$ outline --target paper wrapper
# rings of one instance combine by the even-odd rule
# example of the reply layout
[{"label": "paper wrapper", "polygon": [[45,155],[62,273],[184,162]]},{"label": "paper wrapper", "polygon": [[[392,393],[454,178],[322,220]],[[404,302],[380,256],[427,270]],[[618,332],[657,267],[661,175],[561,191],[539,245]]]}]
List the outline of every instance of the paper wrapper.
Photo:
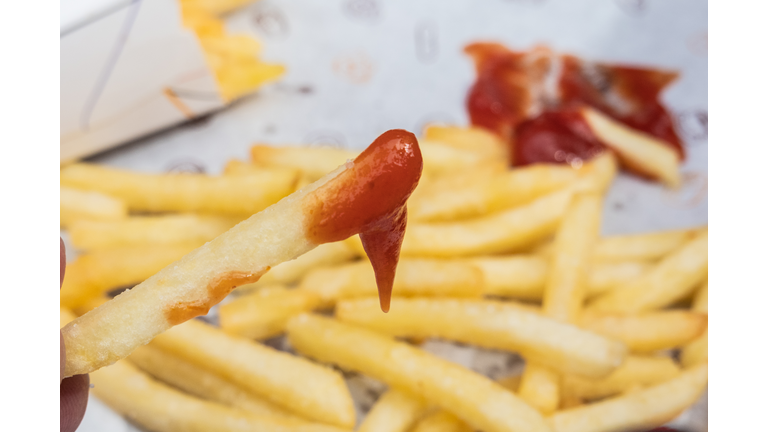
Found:
[{"label": "paper wrapper", "polygon": [[[94,158],[96,162],[149,172],[188,171],[219,173],[228,158],[246,158],[253,143],[328,145],[361,150],[387,128],[406,128],[419,134],[424,125],[434,122],[468,124],[464,98],[475,77],[472,61],[461,51],[470,41],[500,41],[512,49],[527,49],[540,42],[560,51],[603,62],[619,62],[680,71],[681,77],[663,95],[663,101],[673,115],[688,155],[682,167],[683,186],[676,191],[623,174],[615,181],[604,206],[603,235],[608,235],[697,226],[707,223],[707,3],[698,1],[586,0],[575,2],[549,0],[385,2],[381,0],[345,0],[328,3],[303,0],[262,0],[229,17],[230,30],[249,32],[264,43],[264,56],[287,66],[285,78],[205,120],[197,121]],[[516,355],[473,348],[432,340],[424,348],[492,377],[504,376],[522,369],[522,361]],[[81,431],[133,430],[93,398]],[[369,379],[357,375],[347,378],[361,416],[385,387]],[[707,430],[707,396],[672,423],[680,429],[695,432]],[[166,107],[170,116],[174,107]]]}]

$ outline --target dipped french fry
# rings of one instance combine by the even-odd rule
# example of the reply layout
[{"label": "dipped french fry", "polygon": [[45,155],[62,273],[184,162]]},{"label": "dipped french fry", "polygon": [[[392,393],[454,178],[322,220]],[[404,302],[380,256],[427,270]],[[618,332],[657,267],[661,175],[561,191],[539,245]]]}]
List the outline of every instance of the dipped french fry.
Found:
[{"label": "dipped french fry", "polygon": [[387,308],[398,257],[398,251],[405,227],[405,202],[420,178],[422,163],[416,138],[406,131],[394,130],[382,134],[351,164],[342,166],[322,179],[282,200],[264,211],[258,213],[134,287],[70,323],[62,331],[67,351],[65,376],[90,372],[125,357],[169,328],[206,313],[238,286],[256,281],[273,266],[295,258],[322,243],[337,242],[360,232],[372,265],[376,269],[382,309]]},{"label": "dipped french fry", "polygon": [[602,314],[597,312],[585,313],[579,324],[583,328],[616,340],[623,341],[633,353],[646,353],[683,346],[692,341],[703,333],[707,325],[707,315],[683,310],[666,310],[631,315],[623,314]]},{"label": "dipped french fry", "polygon": [[230,302],[223,304],[219,307],[219,322],[222,329],[226,332],[258,340],[263,340],[283,333],[287,322],[290,318],[301,313],[314,310],[320,304],[320,298],[317,294],[304,290],[290,289],[280,286],[264,287],[256,292],[238,297]]},{"label": "dipped french fry", "polygon": [[138,348],[128,357],[129,361],[156,379],[186,392],[197,397],[241,409],[259,415],[284,419],[298,420],[297,425],[306,421],[264,398],[247,391],[236,384],[221,377],[211,372],[204,367],[198,366],[149,344]]},{"label": "dipped french fry", "polygon": [[69,230],[71,242],[76,249],[89,250],[131,246],[153,245],[168,245],[189,243],[198,244],[203,244],[231,228],[243,219],[238,218],[189,214],[175,214],[158,216],[134,216],[115,221],[79,221],[71,225]]},{"label": "dipped french fry", "polygon": [[[469,263],[455,262],[451,260],[404,258],[399,262],[393,285],[393,297],[481,297],[483,290],[483,278],[481,272]],[[320,298],[322,307],[329,308],[341,299],[376,296],[376,286],[374,273],[369,263],[362,262],[327,268],[319,268],[310,272],[301,282],[299,289],[317,294]]]},{"label": "dipped french fry", "polygon": [[439,257],[451,257],[489,254],[507,252],[523,249],[553,234],[573,195],[572,190],[563,190],[542,197],[526,205],[471,220],[441,223],[413,223],[409,225],[401,250],[402,256]]},{"label": "dipped french fry", "polygon": [[527,360],[537,362],[563,373],[568,373],[598,378],[608,374],[621,364],[628,348],[623,344],[569,324],[563,323],[511,303],[483,300],[417,299],[393,299],[391,312],[384,314],[377,311],[374,299],[348,300],[337,303],[336,316],[340,320],[369,328],[392,336],[426,338],[437,337],[489,348],[518,352]]},{"label": "dipped french fry", "polygon": [[589,304],[589,309],[604,312],[634,313],[662,308],[668,306],[690,294],[706,278],[708,265],[708,232],[704,230],[661,261],[639,278],[625,285],[598,297]]},{"label": "dipped french fry", "polygon": [[116,288],[127,287],[140,283],[191,251],[200,244],[182,244],[178,245],[136,246],[101,250],[79,256],[76,260],[67,265],[65,278],[60,293],[60,302],[64,307],[73,308],[81,306],[87,301]]},{"label": "dipped french fry", "polygon": [[349,261],[358,256],[357,252],[345,242],[334,242],[320,245],[314,249],[304,254],[293,260],[284,262],[277,265],[268,272],[256,283],[239,287],[244,290],[257,286],[263,286],[273,284],[292,284],[299,281],[308,273],[317,267],[333,266],[339,264]]},{"label": "dipped french fry", "polygon": [[266,430],[280,432],[340,432],[345,429],[324,425],[308,423],[299,424],[294,420],[259,415],[240,409],[196,398],[169,387],[151,378],[126,361],[119,362],[90,374],[94,394],[111,408],[135,423],[149,430],[160,432],[202,432],[217,431],[240,432],[259,430]]},{"label": "dipped french fry", "polygon": [[677,187],[680,183],[680,175],[679,170],[680,158],[675,149],[661,142],[657,138],[624,125],[595,109],[586,106],[580,110],[583,117],[597,137],[608,147],[617,153],[622,163],[632,170],[662,181],[668,186]]},{"label": "dipped french fry", "polygon": [[599,399],[620,394],[639,386],[652,386],[669,380],[680,374],[680,368],[671,358],[663,356],[644,356],[630,355],[624,361],[621,366],[605,378],[599,379],[590,379],[574,376],[563,376],[562,381],[562,390],[564,394],[586,399]]},{"label": "dipped french fry", "polygon": [[65,187],[60,187],[60,227],[67,228],[73,223],[79,221],[112,221],[121,219],[127,217],[128,211],[126,203],[119,199],[102,193]]},{"label": "dipped french fry", "polygon": [[462,176],[442,178],[431,183],[414,195],[409,208],[411,221],[448,221],[481,216],[525,204],[547,194],[566,187],[578,178],[578,172],[568,166],[534,165],[517,169],[498,172],[484,170],[472,171]]},{"label": "dipped french fry", "polygon": [[[502,386],[479,374],[404,343],[399,342],[378,333],[321,316],[304,314],[294,318],[288,324],[288,339],[296,350],[319,361],[332,363],[346,369],[356,370],[395,387],[408,391],[452,413],[474,428],[488,432],[517,431],[537,432],[549,430],[541,416]],[[393,306],[392,312],[399,310]]]},{"label": "dipped french fry", "polygon": [[83,163],[76,163],[62,168],[60,175],[61,185],[95,191],[116,197],[126,202],[130,210],[153,212],[196,212],[229,214],[237,216],[247,216],[260,211],[275,203],[292,192],[297,179],[296,171],[280,169],[265,170],[248,175],[215,177],[199,174],[180,173],[176,174],[157,174],[141,173]]},{"label": "dipped french fry", "polygon": [[228,334],[198,320],[191,320],[168,331],[155,338],[152,345],[170,354],[209,371],[246,389],[293,413],[312,420],[350,429],[356,420],[351,396],[340,373],[307,360],[257,343],[241,337]]},{"label": "dipped french fry", "polygon": [[408,432],[417,421],[427,412],[429,407],[424,400],[418,397],[396,389],[390,389],[379,398],[368,413],[365,418],[357,429],[357,432]]},{"label": "dipped french fry", "polygon": [[412,432],[473,432],[473,429],[450,413],[445,411],[438,411],[428,415],[419,421],[413,429]]},{"label": "dipped french fry", "polygon": [[593,258],[597,262],[641,261],[657,261],[677,249],[696,236],[700,229],[686,229],[682,230],[676,230],[605,237],[600,240],[596,245]]},{"label": "dipped french fry", "polygon": [[708,377],[707,365],[701,365],[684,372],[670,380],[651,387],[613,398],[556,413],[547,419],[554,432],[617,432],[648,429],[661,425],[677,416],[696,401],[706,388]]}]

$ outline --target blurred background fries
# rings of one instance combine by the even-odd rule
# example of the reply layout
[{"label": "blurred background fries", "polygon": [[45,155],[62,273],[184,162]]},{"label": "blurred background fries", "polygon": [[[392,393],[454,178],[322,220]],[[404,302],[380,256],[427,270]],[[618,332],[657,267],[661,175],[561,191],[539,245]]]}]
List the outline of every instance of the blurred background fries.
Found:
[{"label": "blurred background fries", "polygon": [[[678,5],[585,2],[568,7],[552,2],[404,4],[351,0],[328,6],[303,1],[173,0],[181,25],[194,36],[216,88],[215,98],[232,107],[212,116],[84,160],[63,156],[60,174],[60,225],[69,257],[60,297],[62,326],[175,263],[185,255],[353,159],[379,132],[400,127],[416,133],[424,159],[423,177],[408,203],[408,223],[388,314],[380,312],[374,273],[358,236],[320,246],[294,260],[274,266],[256,282],[240,286],[205,316],[171,328],[118,362],[93,372],[90,407],[80,431],[100,431],[113,420],[140,431],[463,432],[613,432],[649,430],[665,424],[685,432],[707,432],[708,330],[708,262],[706,112],[706,5],[684,2]],[[565,112],[579,119],[580,131],[601,143],[601,150],[582,160],[574,147],[551,160],[520,163],[526,135],[541,112],[554,112],[566,105],[564,89],[553,99],[551,70],[579,70],[574,79],[598,89],[596,98]],[[496,75],[483,67],[483,58],[500,53],[462,52],[469,43],[499,40],[514,55],[501,62],[505,84],[492,121],[470,111],[474,95],[488,90],[477,79]],[[618,99],[624,111],[662,117],[681,142],[681,150],[610,107]],[[622,68],[636,65],[653,98],[624,100]],[[286,244],[263,244],[261,253],[283,254]],[[209,96],[180,92],[173,108],[184,110],[184,99]],[[684,10],[694,15],[683,24],[679,18]],[[698,116],[695,124],[684,123],[694,110]],[[222,247],[217,258],[231,260]]]}]

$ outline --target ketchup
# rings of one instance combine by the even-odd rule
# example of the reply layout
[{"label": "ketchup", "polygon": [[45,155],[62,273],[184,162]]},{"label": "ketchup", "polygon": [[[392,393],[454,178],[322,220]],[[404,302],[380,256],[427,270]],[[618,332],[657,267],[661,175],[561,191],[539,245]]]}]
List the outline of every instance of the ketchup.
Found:
[{"label": "ketchup", "polygon": [[[632,67],[584,62],[576,57],[568,55],[557,57],[545,48],[539,47],[527,52],[516,52],[496,43],[474,43],[464,49],[475,60],[477,79],[468,93],[467,106],[472,124],[486,128],[498,134],[512,146],[510,163],[515,166],[536,163],[570,163],[575,160],[586,161],[604,151],[604,145],[596,138],[578,112],[579,107],[587,105],[599,110],[621,123],[656,137],[676,150],[682,159],[684,151],[670,116],[658,99],[662,90],[677,78],[677,73]],[[556,59],[562,60],[559,75],[554,77]],[[547,88],[548,77],[555,78],[556,88]]]},{"label": "ketchup", "polygon": [[308,237],[314,242],[319,244],[343,240],[358,233],[375,272],[381,308],[388,313],[397,263],[405,231],[407,218],[406,201],[417,185],[421,175],[423,165],[422,158],[416,137],[412,133],[402,130],[390,130],[380,136],[355,159],[352,166],[304,198],[304,212],[307,217],[306,228]]}]

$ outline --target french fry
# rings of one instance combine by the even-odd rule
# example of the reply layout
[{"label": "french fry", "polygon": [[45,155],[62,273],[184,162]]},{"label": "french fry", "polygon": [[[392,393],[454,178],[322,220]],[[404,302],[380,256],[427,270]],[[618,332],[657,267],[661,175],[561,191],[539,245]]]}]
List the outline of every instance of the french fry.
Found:
[{"label": "french fry", "polygon": [[427,177],[437,177],[447,175],[453,175],[457,172],[473,169],[480,169],[489,166],[505,166],[507,161],[498,159],[495,156],[456,147],[427,139],[422,139],[419,141],[424,160],[424,172]]},{"label": "french fry", "polygon": [[472,220],[443,223],[413,223],[409,225],[401,250],[402,256],[441,257],[451,257],[509,252],[525,248],[553,234],[573,195],[572,190],[563,190],[542,197],[526,205]]},{"label": "french fry", "polygon": [[[483,278],[481,272],[469,263],[435,259],[404,258],[400,260],[394,282],[392,295],[396,297],[481,297],[483,290]],[[369,263],[364,261],[328,268],[319,268],[310,272],[301,282],[299,289],[317,294],[320,298],[322,308],[330,308],[340,299],[376,296],[377,291],[374,273]]]},{"label": "french fry", "polygon": [[192,212],[217,213],[246,216],[258,212],[275,203],[292,192],[297,179],[295,171],[279,169],[265,170],[250,175],[213,177],[200,174],[155,174],[141,173],[83,163],[76,163],[63,168],[60,173],[61,185],[95,191],[114,196],[125,201],[130,210],[153,212]]},{"label": "french fry", "polygon": [[308,419],[349,429],[355,424],[355,414],[351,397],[341,374],[328,368],[313,363],[308,360],[261,345],[241,337],[230,335],[198,320],[192,320],[173,328],[155,338],[152,344],[156,347],[218,375],[292,412]]},{"label": "french fry", "polygon": [[97,192],[76,189],[65,187],[60,187],[60,227],[68,228],[74,222],[83,220],[94,221],[109,221],[118,220],[126,217],[128,213],[127,206],[122,200]]},{"label": "french fry", "polygon": [[464,150],[468,150],[483,154],[490,158],[494,158],[498,160],[508,160],[508,146],[496,135],[482,128],[473,126],[465,127],[433,125],[428,125],[424,131],[424,138],[431,141],[437,141],[450,146]]},{"label": "french fry", "polygon": [[640,277],[653,267],[650,263],[642,261],[626,261],[624,262],[614,262],[594,263],[591,267],[588,275],[587,290],[587,298],[591,298],[622,286]]},{"label": "french fry", "polygon": [[562,390],[564,394],[590,400],[603,398],[621,394],[630,390],[637,386],[652,386],[669,380],[680,374],[680,368],[671,358],[663,356],[642,356],[632,355],[627,357],[622,365],[604,379],[590,379],[574,376],[563,376],[562,381]]},{"label": "french fry", "polygon": [[188,8],[192,9],[192,8],[201,10],[212,15],[222,15],[235,10],[252,2],[254,0],[181,0],[182,9]]},{"label": "french fry", "polygon": [[438,411],[428,415],[419,421],[413,429],[412,432],[473,432],[473,429],[450,413],[445,411]]},{"label": "french fry", "polygon": [[684,229],[638,234],[615,236],[602,238],[596,245],[593,258],[597,262],[644,261],[657,261],[677,249],[696,236],[700,229]]},{"label": "french fry", "polygon": [[160,432],[202,432],[217,431],[240,432],[259,430],[286,432],[340,432],[344,430],[336,427],[311,423],[297,424],[295,420],[282,419],[254,414],[247,411],[200,399],[190,396],[154,380],[127,361],[120,361],[115,364],[92,373],[89,378],[94,385],[93,392],[102,401],[114,410],[140,426],[149,430]]},{"label": "french fry", "polygon": [[703,333],[707,325],[707,315],[683,310],[666,310],[664,311],[649,312],[633,315],[590,313],[584,314],[579,325],[585,329],[625,343],[633,353],[648,353],[682,346],[692,341]]},{"label": "french fry", "polygon": [[101,296],[94,297],[87,300],[78,306],[73,308],[72,311],[78,316],[84,315],[86,313],[100,306],[111,299],[106,295],[99,295]]},{"label": "french fry", "polygon": [[[529,300],[541,300],[543,294],[546,277],[550,267],[546,259],[533,254],[527,255],[520,254],[516,255],[474,257],[467,260],[482,271],[485,285],[485,294],[489,295]],[[640,261],[628,261],[630,262],[602,263],[593,264],[588,270],[587,291],[587,298],[609,291],[638,277],[644,273],[652,266],[648,263]]]},{"label": "french fry", "polygon": [[246,175],[263,168],[257,165],[237,159],[230,159],[226,164],[223,170],[223,175]]},{"label": "french fry", "polygon": [[680,159],[677,153],[672,147],[645,133],[632,129],[589,107],[584,107],[581,111],[584,118],[595,135],[608,147],[617,153],[622,163],[635,171],[659,180],[672,187],[677,187],[680,183],[679,165]]},{"label": "french fry", "polygon": [[661,308],[668,306],[690,294],[706,277],[708,265],[708,235],[707,230],[699,233],[681,247],[658,263],[641,277],[626,285],[598,297],[589,304],[589,308],[596,311],[634,313]]},{"label": "french fry", "polygon": [[219,322],[222,329],[228,333],[234,334],[257,340],[263,340],[283,333],[287,322],[292,316],[311,311],[317,307],[320,302],[320,297],[315,293],[304,290],[290,289],[280,286],[264,287],[256,292],[238,297],[232,301],[221,305],[219,309]]},{"label": "french fry", "polygon": [[551,369],[540,364],[531,362],[527,365],[521,378],[519,388],[517,393],[520,398],[546,416],[551,414],[558,408],[560,401],[560,375]]},{"label": "french fry", "polygon": [[66,307],[75,308],[80,306],[87,301],[116,288],[125,287],[137,284],[145,280],[191,251],[200,244],[180,244],[180,245],[146,246],[136,246],[102,250],[80,256],[74,261],[67,265],[65,278],[60,293],[60,304]]},{"label": "french fry", "polygon": [[[596,193],[576,194],[566,212],[555,237],[549,271],[546,279],[542,301],[542,314],[565,323],[574,323],[580,315],[587,289],[587,269],[591,263],[590,256],[599,233],[602,200]],[[529,361],[523,373],[519,393],[523,399],[547,416],[555,411],[559,405],[559,385],[560,378],[556,372],[533,361]]]},{"label": "french fry", "polygon": [[401,130],[390,130],[381,135],[352,163],[342,166],[322,179],[282,200],[265,211],[256,214],[143,282],[69,324],[62,331],[68,354],[65,369],[66,376],[92,371],[121,359],[169,328],[204,314],[238,286],[256,281],[274,265],[293,259],[322,243],[337,242],[360,233],[377,274],[382,309],[387,309],[398,258],[398,251],[405,228],[405,203],[420,179],[422,163],[417,140],[411,133]]},{"label": "french fry", "polygon": [[581,329],[573,325],[559,322],[508,302],[480,300],[430,299],[393,299],[391,311],[386,315],[377,311],[374,299],[350,300],[340,302],[336,309],[336,316],[340,320],[369,328],[392,336],[426,338],[435,337],[462,342],[488,348],[518,352],[527,360],[542,364],[560,372],[598,378],[608,374],[621,364],[627,350],[623,344]]},{"label": "french fry", "polygon": [[708,329],[704,330],[703,334],[687,345],[682,349],[680,359],[683,366],[687,368],[694,366],[701,363],[708,363]]},{"label": "french fry", "polygon": [[292,284],[299,281],[308,273],[317,267],[333,266],[350,260],[354,258],[358,255],[356,251],[349,246],[347,242],[334,242],[320,245],[314,249],[304,254],[293,260],[284,262],[277,265],[264,275],[259,281],[254,284],[244,285],[239,288],[244,291],[257,286],[262,286],[274,284]]},{"label": "french fry", "polygon": [[240,222],[243,218],[238,218],[189,214],[175,214],[158,216],[134,216],[116,221],[79,221],[71,225],[69,231],[71,242],[76,249],[89,250],[129,246],[152,245],[168,245],[190,243],[203,244],[221,234]]},{"label": "french fry", "polygon": [[428,406],[425,401],[418,397],[396,389],[390,389],[381,396],[373,406],[357,429],[357,432],[405,432],[410,431],[412,426],[427,412]]},{"label": "french fry", "polygon": [[72,311],[66,308],[62,307],[60,307],[60,328],[62,328],[67,324],[72,321],[77,317]]},{"label": "french fry", "polygon": [[298,420],[297,424],[308,422],[266,399],[247,391],[230,381],[226,380],[202,367],[196,365],[155,347],[151,344],[136,349],[128,358],[129,361],[156,379],[186,392],[197,397],[244,410],[258,415],[283,419]]},{"label": "french fry", "polygon": [[498,384],[479,374],[404,343],[399,342],[378,333],[320,316],[304,314],[294,318],[288,324],[288,340],[297,351],[318,360],[361,372],[394,387],[410,392],[452,413],[473,427],[487,432],[518,431],[536,432],[549,430],[542,417],[511,393]]},{"label": "french fry", "polygon": [[[708,362],[708,328],[697,338],[682,348],[680,357],[681,363],[686,367],[690,367],[702,363]],[[691,310],[697,312],[704,313],[708,313],[708,282],[705,282],[697,292]]]},{"label": "french fry", "polygon": [[265,145],[253,145],[251,149],[251,160],[254,164],[267,167],[277,167],[297,169],[309,177],[314,181],[320,178],[337,167],[349,160],[353,160],[358,154],[357,152],[328,147],[276,147]]},{"label": "french fry", "polygon": [[674,418],[697,400],[706,387],[708,378],[707,365],[701,365],[686,371],[669,381],[625,395],[567,410],[556,413],[548,419],[550,425],[555,432],[617,432],[649,429],[660,425]]},{"label": "french fry", "polygon": [[563,188],[575,181],[578,177],[578,172],[570,167],[549,165],[535,165],[516,169],[497,172],[485,170],[472,171],[462,176],[441,178],[424,187],[420,192],[415,194],[409,204],[409,220],[427,222],[456,220],[482,216],[528,203],[542,196]]}]

